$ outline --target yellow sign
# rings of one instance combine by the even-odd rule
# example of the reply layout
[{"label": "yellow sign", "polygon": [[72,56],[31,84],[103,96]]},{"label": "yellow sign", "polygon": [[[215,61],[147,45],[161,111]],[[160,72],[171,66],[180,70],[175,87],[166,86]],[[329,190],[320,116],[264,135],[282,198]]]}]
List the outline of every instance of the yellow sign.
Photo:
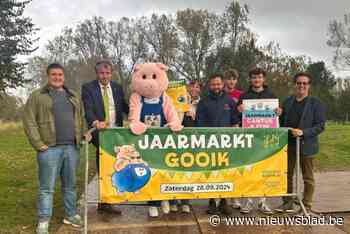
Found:
[{"label": "yellow sign", "polygon": [[184,81],[183,80],[181,81],[174,81],[170,82],[169,87],[166,92],[173,102],[174,105],[177,112],[181,112],[185,113],[185,112],[189,111],[190,106],[189,105],[188,95],[186,86]]}]

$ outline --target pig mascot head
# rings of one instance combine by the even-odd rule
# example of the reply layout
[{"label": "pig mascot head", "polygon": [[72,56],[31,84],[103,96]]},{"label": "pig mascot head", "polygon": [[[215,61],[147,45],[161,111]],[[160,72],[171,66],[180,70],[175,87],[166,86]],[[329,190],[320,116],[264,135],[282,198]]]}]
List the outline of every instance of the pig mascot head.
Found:
[{"label": "pig mascot head", "polygon": [[147,63],[143,64],[139,64],[135,66],[132,76],[131,86],[133,92],[130,98],[130,112],[129,114],[130,128],[133,134],[139,135],[143,134],[147,129],[147,127],[168,127],[173,131],[179,131],[183,128],[171,99],[166,95],[165,91],[167,90],[169,82],[166,71],[168,69],[166,65],[159,63]]}]

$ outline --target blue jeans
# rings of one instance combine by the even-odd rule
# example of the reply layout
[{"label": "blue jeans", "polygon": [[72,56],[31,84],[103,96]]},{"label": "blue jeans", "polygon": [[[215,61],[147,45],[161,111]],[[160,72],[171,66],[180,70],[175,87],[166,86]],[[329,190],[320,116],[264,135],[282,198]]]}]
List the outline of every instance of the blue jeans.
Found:
[{"label": "blue jeans", "polygon": [[46,151],[38,153],[37,158],[39,174],[38,214],[39,221],[47,221],[52,217],[53,201],[53,195],[55,188],[56,177],[60,176],[61,180],[61,188],[63,195],[64,209],[67,216],[70,217],[76,215],[76,202],[77,198],[76,193],[76,169],[79,164],[79,154],[75,145],[58,145],[60,146],[49,147]]}]

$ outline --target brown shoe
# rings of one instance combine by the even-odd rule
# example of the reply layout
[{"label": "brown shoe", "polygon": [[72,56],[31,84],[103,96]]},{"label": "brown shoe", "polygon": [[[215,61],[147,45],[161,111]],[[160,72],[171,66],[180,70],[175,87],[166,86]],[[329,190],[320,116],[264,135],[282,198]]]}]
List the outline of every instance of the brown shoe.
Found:
[{"label": "brown shoe", "polygon": [[214,214],[218,214],[219,212],[218,207],[217,209],[216,203],[214,199],[209,199],[209,204],[207,212],[207,214],[213,215]]},{"label": "brown shoe", "polygon": [[218,208],[221,213],[225,215],[232,215],[233,211],[233,209],[228,203],[227,199],[221,199],[219,205],[219,207]]},{"label": "brown shoe", "polygon": [[113,214],[117,215],[121,215],[122,212],[118,209],[110,204],[104,203],[99,203],[98,206],[97,211],[99,212]]}]

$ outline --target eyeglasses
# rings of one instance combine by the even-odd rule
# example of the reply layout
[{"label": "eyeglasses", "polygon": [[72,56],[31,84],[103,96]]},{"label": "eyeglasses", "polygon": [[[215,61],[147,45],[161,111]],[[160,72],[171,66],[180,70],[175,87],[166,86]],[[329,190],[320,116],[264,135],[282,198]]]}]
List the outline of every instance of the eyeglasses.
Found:
[{"label": "eyeglasses", "polygon": [[296,82],[296,86],[297,85],[301,86],[302,85],[306,86],[310,84],[307,82]]},{"label": "eyeglasses", "polygon": [[262,76],[256,75],[251,76],[249,78],[250,80],[259,79],[264,79],[264,77]]}]

